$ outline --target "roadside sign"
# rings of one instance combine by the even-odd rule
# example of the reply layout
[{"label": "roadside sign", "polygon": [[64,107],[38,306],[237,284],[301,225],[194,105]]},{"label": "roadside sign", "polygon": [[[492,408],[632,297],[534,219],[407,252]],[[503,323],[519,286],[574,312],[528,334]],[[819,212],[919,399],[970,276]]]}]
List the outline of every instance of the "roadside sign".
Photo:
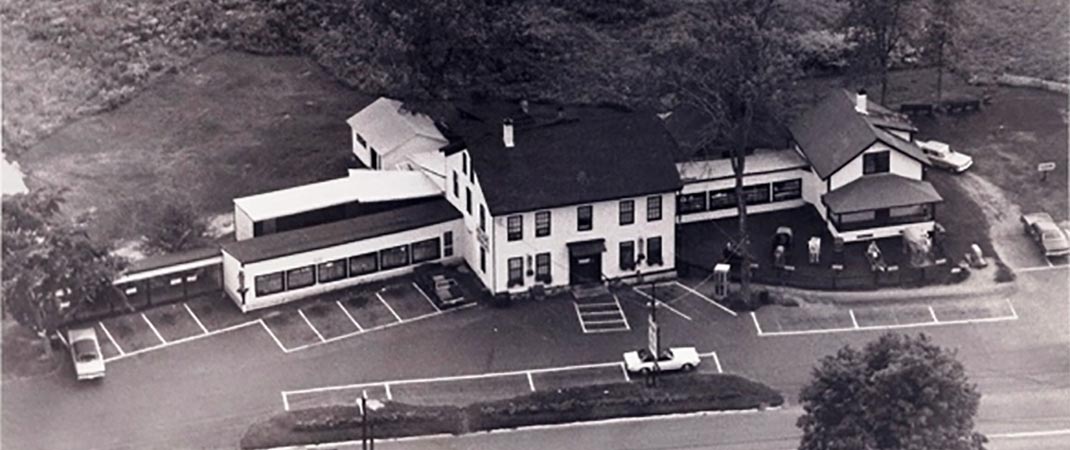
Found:
[{"label": "roadside sign", "polygon": [[658,329],[658,325],[654,318],[650,317],[648,324],[648,349],[651,354],[657,356],[658,348],[658,335],[659,337]]},{"label": "roadside sign", "polygon": [[1046,172],[1055,170],[1056,166],[1056,162],[1045,162],[1038,164],[1037,169],[1040,172]]}]

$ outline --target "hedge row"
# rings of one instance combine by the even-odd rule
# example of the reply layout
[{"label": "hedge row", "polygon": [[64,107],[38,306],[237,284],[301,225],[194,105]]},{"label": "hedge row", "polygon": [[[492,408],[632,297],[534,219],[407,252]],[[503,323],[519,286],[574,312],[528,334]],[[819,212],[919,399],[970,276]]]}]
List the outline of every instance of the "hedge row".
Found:
[{"label": "hedge row", "polygon": [[[739,410],[782,405],[784,398],[768,386],[734,375],[691,374],[662,376],[657,387],[647,387],[638,382],[629,383],[623,382],[532,393],[510,399],[476,403],[465,406],[420,406],[389,402],[371,414],[369,421],[377,438],[388,438],[435,434],[458,434],[544,424],[555,424],[616,418],[702,411]],[[242,448],[262,448],[361,439],[362,425],[359,408],[355,406],[329,406],[287,412],[255,424],[248,430],[241,442]]]}]

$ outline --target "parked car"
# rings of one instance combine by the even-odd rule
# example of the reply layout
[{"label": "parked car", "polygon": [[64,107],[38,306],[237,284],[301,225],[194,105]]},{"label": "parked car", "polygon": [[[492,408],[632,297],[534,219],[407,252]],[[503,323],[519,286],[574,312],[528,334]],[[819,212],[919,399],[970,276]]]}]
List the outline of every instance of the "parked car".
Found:
[{"label": "parked car", "polygon": [[937,141],[917,141],[918,145],[934,166],[958,173],[964,172],[972,166],[973,160],[971,156],[954,151],[948,144]]},{"label": "parked car", "polygon": [[630,372],[647,373],[652,372],[656,361],[659,371],[691,370],[699,365],[700,359],[695,347],[675,347],[663,351],[657,359],[646,349],[628,352],[623,355],[626,370]]},{"label": "parked car", "polygon": [[1042,212],[1021,215],[1021,219],[1025,232],[1033,238],[1041,247],[1046,257],[1057,257],[1070,255],[1070,241],[1063,230],[1059,227],[1048,213]]},{"label": "parked car", "polygon": [[78,381],[105,377],[105,364],[96,332],[93,328],[76,328],[68,331],[68,341]]}]

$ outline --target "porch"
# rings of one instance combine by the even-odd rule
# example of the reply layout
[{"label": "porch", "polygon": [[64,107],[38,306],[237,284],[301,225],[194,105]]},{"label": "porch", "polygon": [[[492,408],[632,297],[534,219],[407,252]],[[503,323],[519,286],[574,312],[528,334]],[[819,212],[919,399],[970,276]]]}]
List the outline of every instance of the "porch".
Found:
[{"label": "porch", "polygon": [[870,176],[864,176],[842,187],[824,195],[821,200],[825,207],[826,217],[830,232],[847,242],[898,236],[905,228],[920,227],[931,229],[935,220],[936,205],[944,200],[930,183],[889,174]]}]

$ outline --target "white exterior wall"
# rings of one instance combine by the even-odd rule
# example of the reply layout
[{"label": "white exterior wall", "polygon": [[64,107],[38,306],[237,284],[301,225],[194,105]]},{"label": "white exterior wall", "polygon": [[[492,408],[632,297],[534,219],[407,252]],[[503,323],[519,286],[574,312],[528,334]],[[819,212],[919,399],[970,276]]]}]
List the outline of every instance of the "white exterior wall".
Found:
[{"label": "white exterior wall", "polygon": [[351,125],[351,131],[352,149],[353,153],[362,164],[367,168],[371,168],[370,153],[368,148],[360,144],[357,138],[359,131],[355,129]]},{"label": "white exterior wall", "polygon": [[931,221],[922,222],[881,227],[845,232],[838,232],[831,221],[827,223],[829,229],[833,236],[839,236],[846,242],[852,242],[899,236],[903,234],[903,231],[909,228],[916,228],[923,232],[928,232],[933,230],[935,222]]},{"label": "white exterior wall", "polygon": [[[808,181],[807,171],[801,170],[790,170],[763,174],[749,175],[744,177],[744,186],[776,182],[797,179],[802,179],[803,189],[803,198],[756,205],[747,205],[747,214],[755,214],[799,207],[805,204],[807,185]],[[723,178],[716,180],[701,181],[685,184],[681,190],[681,194],[687,194],[732,188],[735,186],[735,178]],[[682,215],[679,218],[680,223],[689,223],[738,216],[738,208],[725,208],[712,211]]]},{"label": "white exterior wall", "polygon": [[[445,196],[463,215],[463,225],[462,230],[455,234],[455,244],[473,272],[488,289],[493,285],[494,261],[490,229],[493,222],[489,209],[486,213],[488,230],[484,235],[486,239],[487,264],[486,273],[480,270],[480,255],[479,250],[481,246],[478,229],[480,204],[486,209],[486,202],[476,175],[474,183],[470,175],[466,175],[462,169],[462,159],[468,157],[468,151],[464,150],[448,156],[446,160]],[[466,188],[470,188],[473,194],[472,213],[468,214],[465,205]],[[452,175],[455,170],[458,175],[459,183],[459,195],[454,196]],[[469,158],[469,170],[473,170]]]},{"label": "white exterior wall", "polygon": [[[227,293],[244,312],[280,304],[318,294],[348,287],[380,279],[396,276],[410,272],[420,264],[412,264],[402,267],[344,279],[323,284],[317,283],[307,287],[267,295],[261,298],[257,297],[255,287],[255,280],[257,276],[350,257],[431,238],[441,238],[446,231],[452,231],[454,236],[454,256],[426,262],[431,263],[436,262],[443,263],[457,261],[461,256],[457,237],[462,234],[463,225],[459,219],[442,223],[383,236],[376,237],[332,247],[241,265],[236,259],[224,252],[224,286]],[[248,290],[245,296],[244,305],[238,289],[239,272],[244,272],[245,285]]]},{"label": "white exterior wall", "polygon": [[831,190],[835,190],[855,180],[863,175],[863,158],[865,154],[886,151],[890,151],[889,164],[889,171],[894,174],[912,179],[922,180],[922,164],[916,160],[880,142],[876,142],[862,153],[831,175]]},{"label": "white exterior wall", "polygon": [[[604,239],[606,250],[601,256],[602,273],[610,279],[636,276],[637,270],[621,270],[619,262],[619,243],[628,240],[636,242],[636,255],[646,253],[646,237],[662,237],[662,264],[651,266],[644,261],[635,268],[644,273],[674,271],[675,253],[675,194],[671,192],[651,195],[661,197],[662,207],[662,216],[660,220],[647,222],[647,196],[591,203],[593,221],[591,231],[577,231],[577,207],[589,204],[580,204],[528,212],[519,213],[523,218],[523,240],[508,242],[507,217],[514,215],[496,216],[493,221],[494,226],[495,262],[494,292],[517,292],[526,291],[536,284],[534,273],[535,254],[551,252],[551,282],[548,287],[568,286],[569,282],[569,252],[567,243],[595,239]],[[521,256],[524,260],[524,286],[508,287],[508,259]],[[551,211],[551,231],[549,236],[535,238],[535,214],[539,211]],[[635,222],[629,225],[619,225],[619,201],[631,199],[635,201]],[[641,238],[645,239],[641,248],[637,240]],[[532,272],[531,276],[526,275],[529,268]],[[531,267],[527,264],[531,256]]]},{"label": "white exterior wall", "polygon": [[239,207],[235,203],[234,210],[234,219],[235,239],[239,241],[254,237],[254,224],[251,218]]}]

